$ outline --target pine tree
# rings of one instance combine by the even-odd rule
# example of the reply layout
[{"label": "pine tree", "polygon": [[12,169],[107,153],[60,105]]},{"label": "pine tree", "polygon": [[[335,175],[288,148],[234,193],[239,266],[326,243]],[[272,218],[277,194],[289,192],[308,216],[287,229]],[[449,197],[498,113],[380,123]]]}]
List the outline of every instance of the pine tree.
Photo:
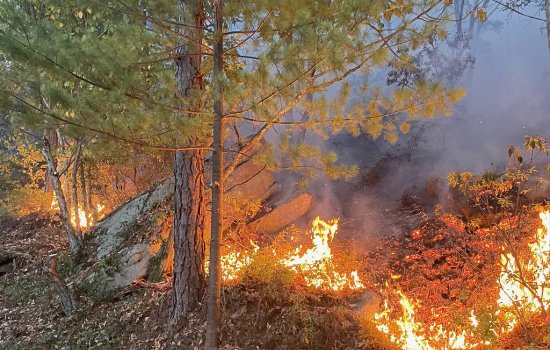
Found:
[{"label": "pine tree", "polygon": [[[391,90],[367,79],[375,70],[383,70],[391,58],[399,68],[412,66],[411,54],[437,36],[447,35],[437,19],[443,17],[446,7],[443,1],[364,1],[360,0],[316,1],[265,0],[233,1],[222,6],[224,1],[185,1],[181,0],[94,2],[49,0],[20,2],[7,0],[0,5],[16,23],[22,22],[24,30],[7,22],[0,31],[0,48],[5,52],[4,65],[15,72],[2,81],[11,87],[2,87],[3,100],[18,108],[22,119],[77,135],[82,133],[142,147],[177,152],[175,174],[182,177],[175,189],[180,220],[175,229],[185,224],[185,233],[176,245],[176,256],[191,258],[190,275],[202,279],[203,235],[200,222],[204,222],[202,188],[204,151],[214,149],[212,185],[213,205],[210,274],[208,347],[216,347],[220,292],[219,247],[222,240],[223,194],[224,182],[246,155],[276,126],[283,129],[279,150],[287,155],[289,168],[311,175],[316,171],[324,171],[332,178],[354,176],[354,168],[337,163],[336,154],[323,152],[317,147],[289,137],[296,129],[309,131],[325,138],[331,133],[346,131],[356,135],[363,133],[395,142],[399,134],[408,132],[410,120],[451,114],[450,106],[462,97],[462,91],[448,91],[435,82],[419,81],[413,86]],[[199,302],[201,286],[194,283],[182,298],[174,318],[185,314]],[[38,80],[45,86],[44,95],[51,108],[46,110],[24,92]],[[238,147],[229,163],[224,165],[224,142],[236,141]],[[306,113],[309,117],[299,122],[288,118],[292,111]],[[255,132],[244,139],[241,131],[251,127]],[[39,74],[27,74],[30,66],[38,68]],[[187,72],[186,78],[174,76],[174,72]],[[198,14],[193,9],[204,8],[204,17]],[[182,170],[193,169],[187,178]]]}]

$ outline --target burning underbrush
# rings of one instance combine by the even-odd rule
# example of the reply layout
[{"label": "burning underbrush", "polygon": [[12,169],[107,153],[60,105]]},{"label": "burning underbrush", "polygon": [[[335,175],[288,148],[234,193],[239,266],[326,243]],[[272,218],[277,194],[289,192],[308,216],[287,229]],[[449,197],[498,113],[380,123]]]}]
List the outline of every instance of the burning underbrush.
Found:
[{"label": "burning underbrush", "polygon": [[[350,258],[349,254],[341,251],[341,255],[346,255],[346,259],[334,256],[331,247],[331,243],[338,229],[338,219],[324,221],[318,216],[312,223],[311,230],[304,235],[300,235],[298,229],[292,228],[280,234],[269,244],[262,248],[252,240],[249,241],[250,247],[238,251],[230,246],[225,248],[225,253],[221,258],[224,282],[230,284],[250,277],[262,279],[262,274],[269,276],[276,270],[286,270],[303,286],[324,291],[336,292],[362,290],[366,286],[362,283],[357,269],[359,265],[358,261]],[[298,242],[305,241],[302,245]]]},{"label": "burning underbrush", "polygon": [[[546,349],[550,345],[549,318],[550,294],[550,215],[548,207],[518,204],[514,210],[505,208],[506,201],[486,201],[491,212],[481,210],[482,221],[448,214],[423,214],[423,223],[402,236],[381,236],[370,252],[358,252],[344,239],[338,239],[338,220],[316,218],[306,231],[291,227],[273,237],[246,234],[246,228],[227,235],[226,245],[222,249],[223,290],[222,297],[222,344],[228,349],[385,349],[419,350],[442,349]],[[7,272],[0,284],[7,292],[0,300],[5,305],[25,305],[10,309],[0,330],[8,345],[40,344],[51,348],[70,348],[77,343],[93,349],[107,344],[112,348],[199,348],[204,334],[204,308],[191,316],[184,325],[166,327],[170,301],[169,280],[158,283],[140,280],[118,293],[111,306],[94,299],[89,294],[76,290],[80,309],[75,317],[66,318],[51,312],[53,291],[34,285],[47,283],[40,271],[38,260],[32,273],[25,271]],[[17,260],[27,248],[27,226],[8,230],[22,239],[10,246],[10,256]],[[169,235],[170,221],[163,215],[157,215],[154,221],[159,221],[165,236]],[[498,182],[504,196],[520,194],[506,183]],[[29,298],[18,295],[19,284],[29,285]],[[36,332],[25,330],[34,319],[39,319]],[[40,260],[60,247],[40,251]],[[61,238],[59,222],[51,227]],[[480,185],[478,193],[488,193],[487,188]],[[398,218],[399,213],[391,211],[386,215]],[[68,269],[61,264],[60,273]],[[24,338],[19,335],[24,329]]]},{"label": "burning underbrush", "polygon": [[[384,249],[397,253],[372,273],[377,277],[383,296],[382,308],[374,314],[371,326],[388,337],[400,349],[446,349],[523,348],[529,344],[535,348],[544,348],[550,344],[550,335],[545,325],[548,321],[547,313],[550,302],[548,290],[550,279],[550,212],[541,212],[538,218],[525,218],[522,223],[519,217],[507,218],[491,228],[470,229],[455,217],[446,215],[429,221],[402,239],[385,238]],[[369,259],[379,261],[378,256],[384,252],[374,252]],[[513,231],[515,240],[506,244],[504,238],[510,238]]]},{"label": "burning underbrush", "polygon": [[[347,251],[338,249],[336,255],[330,248],[335,221],[324,223],[318,221],[319,235],[317,241],[325,245],[318,247],[314,244],[315,233],[310,230],[306,234],[296,229],[287,230],[272,242],[255,245],[244,243],[240,254],[226,255],[224,259],[226,268],[225,283],[223,290],[223,308],[222,349],[377,349],[376,345],[364,339],[356,315],[362,289],[355,285],[342,286],[329,282],[337,276],[354,281],[352,273],[360,263],[349,264]],[[170,302],[169,283],[151,284],[141,283],[109,302],[98,302],[85,293],[77,292],[78,311],[73,317],[66,317],[61,314],[56,293],[41,270],[41,261],[51,252],[47,250],[37,255],[32,270],[18,270],[0,277],[0,303],[6,310],[0,328],[0,348],[79,348],[94,349],[117,348],[152,349],[199,349],[204,335],[203,308],[183,323],[170,328],[167,324]],[[307,269],[297,268],[307,263],[291,264],[297,260],[287,260],[315,256],[322,251],[318,258],[310,260]],[[12,246],[19,251],[30,251],[26,236]],[[57,222],[54,228],[56,241],[64,240],[62,229]],[[327,283],[317,287],[312,284],[313,277],[326,279]],[[67,259],[61,259],[60,272],[65,275]],[[49,226],[49,221],[39,221],[37,225]],[[45,237],[38,235],[32,238],[42,242]],[[22,233],[27,225],[15,228]],[[352,291],[350,286],[358,287]]]}]

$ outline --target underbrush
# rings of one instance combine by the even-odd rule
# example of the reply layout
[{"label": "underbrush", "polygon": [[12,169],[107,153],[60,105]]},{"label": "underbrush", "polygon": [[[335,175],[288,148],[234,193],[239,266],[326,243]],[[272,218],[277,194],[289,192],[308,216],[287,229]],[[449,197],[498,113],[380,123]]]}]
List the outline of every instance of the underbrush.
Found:
[{"label": "underbrush", "polygon": [[[159,290],[151,286],[143,288],[138,287],[110,302],[97,302],[84,294],[76,295],[78,310],[71,318],[61,314],[58,296],[42,270],[42,265],[48,254],[65,249],[64,235],[61,227],[41,216],[20,219],[3,237],[15,255],[24,254],[26,260],[17,269],[0,277],[0,308],[2,315],[0,326],[0,349],[199,349],[204,335],[204,307],[179,324],[167,325],[170,300],[170,292],[164,289]],[[362,299],[362,292],[333,293],[320,291],[307,285],[297,272],[281,265],[272,253],[272,249],[288,250],[293,245],[285,239],[273,246],[260,251],[255,255],[252,263],[243,269],[238,280],[226,284],[223,291],[223,323],[221,343],[224,349],[382,349],[362,328],[360,323]],[[72,276],[77,272],[66,255],[60,254],[58,270],[64,277]]]},{"label": "underbrush", "polygon": [[255,256],[253,262],[244,269],[239,279],[224,289],[223,304],[222,340],[224,344],[239,345],[235,348],[251,349],[385,349],[376,343],[370,329],[362,327],[361,322],[363,311],[361,306],[364,302],[363,291],[323,291],[307,285],[301,274],[280,264],[280,256],[289,251],[286,240],[280,238],[268,248],[260,250]]}]

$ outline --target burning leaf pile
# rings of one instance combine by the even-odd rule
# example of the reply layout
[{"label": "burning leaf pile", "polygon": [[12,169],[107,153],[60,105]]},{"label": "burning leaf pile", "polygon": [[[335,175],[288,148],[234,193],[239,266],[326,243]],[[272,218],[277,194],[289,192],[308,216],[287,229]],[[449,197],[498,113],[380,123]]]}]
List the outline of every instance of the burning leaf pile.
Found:
[{"label": "burning leaf pile", "polygon": [[[473,349],[485,345],[495,344],[504,336],[516,330],[521,322],[524,326],[535,318],[546,317],[550,298],[549,284],[550,280],[550,212],[544,212],[540,214],[542,224],[524,246],[526,252],[510,252],[510,246],[497,247],[494,236],[499,228],[479,229],[474,232],[468,232],[459,221],[450,217],[443,217],[412,232],[409,238],[399,241],[387,241],[393,245],[392,250],[408,253],[389,262],[384,268],[401,273],[392,275],[393,282],[386,284],[386,297],[381,311],[374,315],[375,328],[387,335],[391,342],[405,350],[454,349]],[[400,287],[390,287],[397,283]],[[403,290],[407,290],[408,297]]]},{"label": "burning leaf pile", "polygon": [[[338,221],[334,219],[326,222],[317,217],[312,223],[311,236],[312,247],[307,249],[301,245],[284,254],[271,247],[266,247],[282,267],[283,265],[302,277],[307,286],[323,290],[335,291],[364,289],[364,286],[356,270],[347,272],[338,270],[334,263],[330,246],[338,227]],[[244,269],[254,261],[254,256],[259,252],[260,247],[251,241],[252,249],[247,249],[240,251],[230,251],[221,257],[224,282],[235,281],[242,273]]]}]

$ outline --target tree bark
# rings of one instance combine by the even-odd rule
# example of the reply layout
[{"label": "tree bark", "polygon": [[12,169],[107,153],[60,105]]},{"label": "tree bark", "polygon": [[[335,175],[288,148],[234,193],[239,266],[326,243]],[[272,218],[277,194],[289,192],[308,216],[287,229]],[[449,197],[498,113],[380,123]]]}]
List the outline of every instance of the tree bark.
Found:
[{"label": "tree bark", "polygon": [[170,316],[172,323],[186,316],[197,307],[203,294],[205,286],[205,274],[204,263],[205,245],[204,241],[205,205],[204,176],[204,151],[193,151],[191,152],[177,152],[175,159],[175,207],[173,228],[174,232],[174,267],[171,312]]},{"label": "tree bark", "polygon": [[75,234],[71,225],[69,213],[58,172],[57,173],[56,163],[52,153],[50,143],[48,138],[45,134],[43,139],[44,145],[42,152],[47,164],[48,171],[52,180],[53,189],[58,203],[61,220],[67,234],[71,252],[73,257],[78,255],[80,251],[80,242],[78,238]]},{"label": "tree bark", "polygon": [[57,271],[57,254],[49,257],[47,264],[45,267],[45,271],[52,282],[54,286],[60,297],[60,302],[62,310],[66,316],[71,316],[76,310],[76,303],[72,294],[59,275]]},{"label": "tree bark", "polygon": [[[204,233],[205,225],[205,206],[206,200],[204,182],[204,150],[192,150],[190,151],[176,151],[174,166],[175,179],[174,198],[174,220],[173,224],[174,246],[174,267],[172,297],[170,319],[172,323],[186,316],[198,306],[203,295],[205,287],[205,271],[204,267],[205,251]],[[203,90],[203,84],[201,72],[202,56],[201,45],[182,42],[177,51],[175,79],[178,94],[183,97],[189,97],[192,90]],[[203,35],[202,28],[204,24],[204,13],[202,0],[180,0],[178,7],[179,14],[178,22],[186,23],[186,11],[192,14],[193,27],[179,26],[179,31],[191,38],[196,43],[201,43]],[[190,103],[190,108],[198,111],[202,110],[202,102]],[[198,140],[193,139],[189,140],[190,145],[198,144]]]},{"label": "tree bark", "polygon": [[221,315],[221,276],[220,251],[223,229],[223,215],[224,211],[223,204],[224,180],[224,106],[223,89],[221,80],[223,72],[223,0],[214,0],[215,9],[216,41],[214,48],[214,61],[213,78],[214,99],[213,146],[212,183],[211,187],[212,195],[211,237],[210,248],[207,314],[205,349],[218,349],[218,337]]},{"label": "tree bark", "polygon": [[89,213],[90,213],[87,198],[86,176],[85,175],[85,165],[86,164],[82,163],[79,168],[80,183],[81,195],[82,205],[82,209],[86,218],[86,226],[90,227],[91,219]]},{"label": "tree bark", "polygon": [[79,211],[80,210],[79,206],[78,193],[78,172],[80,164],[80,158],[82,150],[82,145],[77,141],[75,156],[71,175],[72,195],[72,200],[74,220],[74,229],[77,234],[81,232],[81,227]]},{"label": "tree bark", "polygon": [[87,174],[88,180],[86,184],[87,190],[87,204],[89,211],[90,209],[91,218],[93,223],[97,223],[98,219],[98,215],[96,207],[93,204],[92,191],[92,187],[91,164],[89,164],[86,170],[87,170]]}]

